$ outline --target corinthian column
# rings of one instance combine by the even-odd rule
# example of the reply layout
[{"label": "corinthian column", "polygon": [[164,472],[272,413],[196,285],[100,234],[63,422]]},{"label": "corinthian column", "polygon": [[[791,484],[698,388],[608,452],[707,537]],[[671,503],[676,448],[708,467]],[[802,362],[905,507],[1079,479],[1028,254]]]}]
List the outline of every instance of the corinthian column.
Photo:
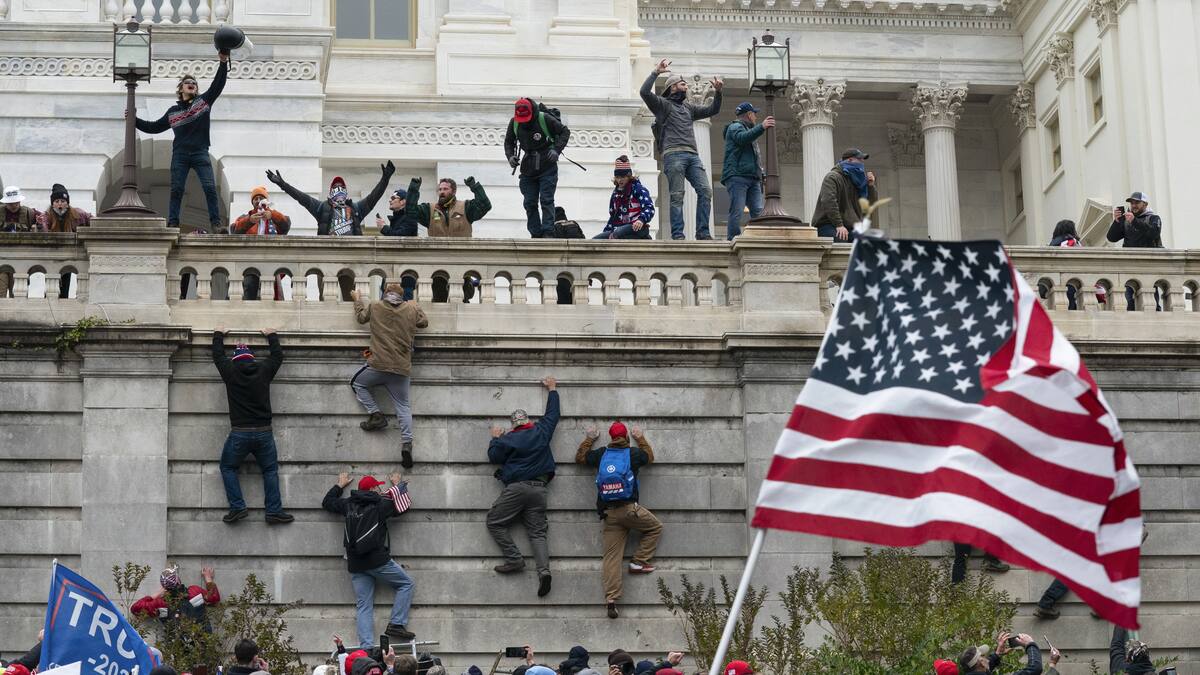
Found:
[{"label": "corinthian column", "polygon": [[912,109],[924,134],[927,201],[927,222],[930,236],[935,240],[961,240],[961,228],[955,145],[955,132],[961,109],[967,94],[967,84],[943,82],[918,82],[912,94]]},{"label": "corinthian column", "polygon": [[[710,192],[712,183],[711,142],[711,117],[693,121],[693,131],[695,136],[697,152],[709,178]],[[688,80],[687,102],[697,106],[709,106],[715,98],[715,91],[710,80],[697,74]],[[690,184],[685,181],[686,191],[684,205],[685,235],[690,239],[694,239],[696,228],[696,218],[697,196]],[[709,217],[710,233],[714,232],[715,224],[712,217],[712,210],[710,201]],[[669,238],[669,216],[664,222],[668,223],[667,232]],[[722,238],[714,235],[717,240]]]},{"label": "corinthian column", "polygon": [[835,153],[833,143],[833,124],[845,92],[845,80],[796,79],[791,95],[791,107],[801,131],[803,159],[803,187],[804,211],[800,217],[810,219],[815,212],[820,185],[825,175],[835,163]]}]

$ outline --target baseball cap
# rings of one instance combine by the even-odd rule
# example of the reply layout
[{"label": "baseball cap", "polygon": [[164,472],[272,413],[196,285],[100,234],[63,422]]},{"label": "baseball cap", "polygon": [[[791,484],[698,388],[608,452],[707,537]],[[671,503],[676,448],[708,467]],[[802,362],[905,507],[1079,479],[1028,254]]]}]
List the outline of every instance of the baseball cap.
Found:
[{"label": "baseball cap", "polygon": [[358,490],[371,490],[386,483],[368,475],[361,478],[358,484]]},{"label": "baseball cap", "polygon": [[735,660],[728,663],[724,670],[725,675],[749,675],[755,672],[747,662],[738,660]]},{"label": "baseball cap", "polygon": [[514,111],[514,118],[516,122],[521,123],[529,122],[533,117],[533,103],[527,98],[520,98],[515,102]]},{"label": "baseball cap", "polygon": [[737,106],[734,114],[739,116],[749,112],[753,112],[757,113],[762,111],[749,102],[743,102]]},{"label": "baseball cap", "polygon": [[851,148],[843,151],[841,158],[844,160],[850,158],[855,158],[865,160],[869,158],[869,154],[864,153],[863,151],[857,148]]},{"label": "baseball cap", "polygon": [[1140,201],[1148,203],[1150,202],[1150,198],[1146,193],[1139,191],[1135,191],[1125,200],[1127,203],[1133,201]]},{"label": "baseball cap", "polygon": [[959,667],[952,661],[942,659],[934,660],[933,668],[936,675],[959,675]]},{"label": "baseball cap", "polygon": [[611,438],[624,437],[628,438],[628,432],[626,426],[621,421],[616,421],[609,427],[609,434]]}]

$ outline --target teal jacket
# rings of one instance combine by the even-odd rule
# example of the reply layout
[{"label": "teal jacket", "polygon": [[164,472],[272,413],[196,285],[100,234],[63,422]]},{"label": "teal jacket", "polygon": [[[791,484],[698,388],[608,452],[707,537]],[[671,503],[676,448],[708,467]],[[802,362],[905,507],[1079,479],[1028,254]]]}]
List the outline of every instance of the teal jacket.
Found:
[{"label": "teal jacket", "polygon": [[739,119],[727,124],[724,132],[725,146],[721,182],[724,183],[732,177],[740,177],[760,179],[762,175],[762,170],[755,141],[766,131],[761,123],[749,127]]}]

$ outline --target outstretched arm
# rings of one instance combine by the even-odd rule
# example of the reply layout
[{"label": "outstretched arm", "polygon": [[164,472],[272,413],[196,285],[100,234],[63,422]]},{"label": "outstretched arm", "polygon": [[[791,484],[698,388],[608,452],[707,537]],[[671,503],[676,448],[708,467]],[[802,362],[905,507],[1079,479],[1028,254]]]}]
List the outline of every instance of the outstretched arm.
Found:
[{"label": "outstretched arm", "polygon": [[227,57],[223,57],[210,87],[200,96],[211,106],[222,92],[227,80],[228,68],[228,62]]},{"label": "outstretched arm", "polygon": [[419,203],[421,179],[417,177],[413,177],[410,181],[406,196],[406,210],[409,217],[413,219],[420,225],[428,228],[430,221],[430,205]]},{"label": "outstretched arm", "polygon": [[391,177],[395,171],[395,167],[390,159],[386,164],[381,165],[381,179],[376,185],[370,193],[355,205],[356,215],[356,222],[359,223],[357,234],[361,234],[361,221],[365,219],[378,202],[387,187]]},{"label": "outstretched arm", "polygon": [[139,118],[135,118],[135,125],[138,130],[146,133],[155,134],[163,132],[170,128],[168,114],[164,113],[161,118],[152,122]]},{"label": "outstretched arm", "polygon": [[299,203],[303,207],[315,218],[319,218],[319,212],[322,202],[299,190],[284,180],[279,172],[268,170],[267,175],[268,180],[281,188],[286,193]]},{"label": "outstretched arm", "polygon": [[654,93],[653,87],[660,73],[658,70],[654,70],[644,82],[639,91],[640,96],[647,106],[650,111],[657,114],[663,109],[663,101],[662,97]]},{"label": "outstretched arm", "polygon": [[468,177],[464,182],[473,194],[473,198],[466,203],[465,208],[465,214],[468,220],[472,223],[481,219],[491,210],[492,205],[483,187],[472,177]]}]

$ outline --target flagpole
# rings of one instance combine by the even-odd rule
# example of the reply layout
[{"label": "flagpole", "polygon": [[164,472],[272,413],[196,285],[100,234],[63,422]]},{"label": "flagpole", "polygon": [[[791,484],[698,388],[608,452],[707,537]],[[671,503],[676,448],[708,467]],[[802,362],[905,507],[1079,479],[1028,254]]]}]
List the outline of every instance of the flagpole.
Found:
[{"label": "flagpole", "polygon": [[718,675],[721,671],[744,600],[750,585],[750,581],[765,539],[766,529],[755,529],[756,533],[747,562],[746,567],[739,584],[735,598],[731,606],[721,640],[709,669],[709,675]]}]

